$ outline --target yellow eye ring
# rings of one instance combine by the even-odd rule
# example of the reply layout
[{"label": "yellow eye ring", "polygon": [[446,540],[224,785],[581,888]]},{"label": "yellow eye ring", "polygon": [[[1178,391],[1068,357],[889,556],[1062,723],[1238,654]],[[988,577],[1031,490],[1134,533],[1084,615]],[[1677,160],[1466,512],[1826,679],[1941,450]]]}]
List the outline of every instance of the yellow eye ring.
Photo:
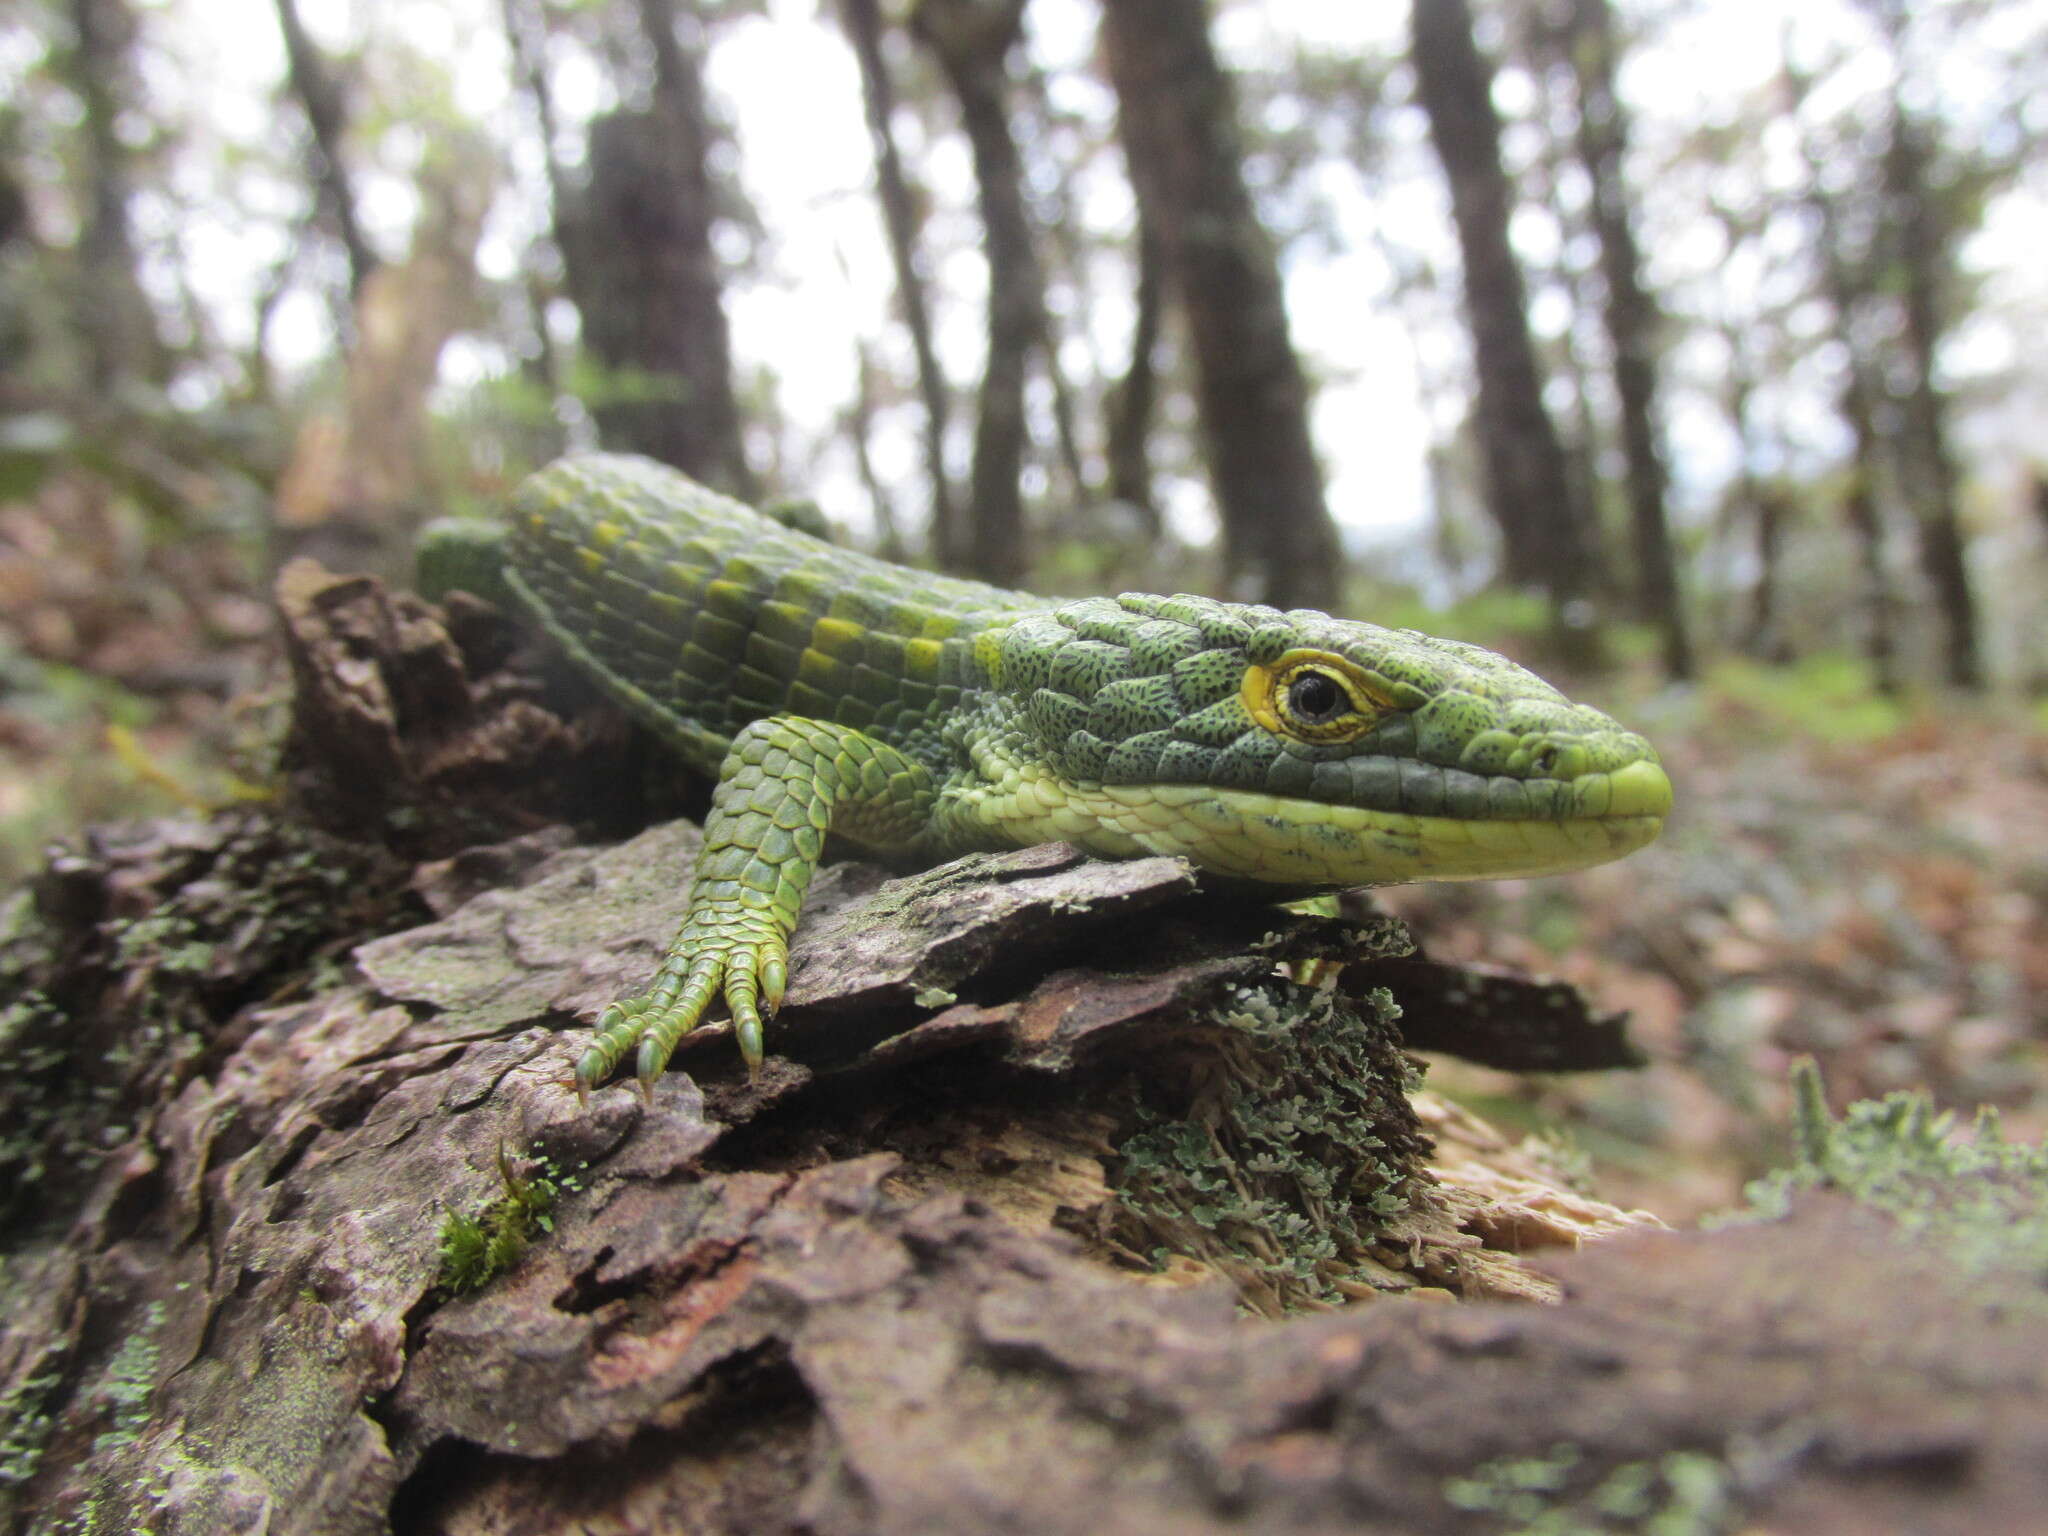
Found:
[{"label": "yellow eye ring", "polygon": [[1325,744],[1351,741],[1372,729],[1394,707],[1375,684],[1348,659],[1320,650],[1299,649],[1286,652],[1270,664],[1249,666],[1241,683],[1241,701],[1256,722],[1269,731],[1311,743]]}]

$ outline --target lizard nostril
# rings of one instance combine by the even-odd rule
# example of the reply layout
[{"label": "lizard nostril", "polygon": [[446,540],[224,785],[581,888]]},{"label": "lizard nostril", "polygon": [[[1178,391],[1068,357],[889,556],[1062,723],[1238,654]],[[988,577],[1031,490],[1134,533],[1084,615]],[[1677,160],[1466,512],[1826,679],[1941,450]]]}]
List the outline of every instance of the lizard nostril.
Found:
[{"label": "lizard nostril", "polygon": [[1531,761],[1531,766],[1537,773],[1548,775],[1555,767],[1558,760],[1558,750],[1552,746],[1547,746],[1538,750]]}]

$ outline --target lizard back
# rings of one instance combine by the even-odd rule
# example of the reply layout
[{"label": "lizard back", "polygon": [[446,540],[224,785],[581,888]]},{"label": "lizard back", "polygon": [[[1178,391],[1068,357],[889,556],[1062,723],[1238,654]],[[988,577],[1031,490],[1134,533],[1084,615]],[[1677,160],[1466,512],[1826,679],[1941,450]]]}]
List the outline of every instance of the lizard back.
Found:
[{"label": "lizard back", "polygon": [[973,635],[1012,616],[1053,606],[1051,600],[891,564],[807,535],[649,460],[621,455],[587,455],[558,462],[526,481],[512,504],[506,548],[506,582],[552,637],[616,698],[703,773],[716,775],[736,732],[751,720],[785,712],[853,727],[936,767],[944,755],[940,728],[984,682],[972,654]]}]

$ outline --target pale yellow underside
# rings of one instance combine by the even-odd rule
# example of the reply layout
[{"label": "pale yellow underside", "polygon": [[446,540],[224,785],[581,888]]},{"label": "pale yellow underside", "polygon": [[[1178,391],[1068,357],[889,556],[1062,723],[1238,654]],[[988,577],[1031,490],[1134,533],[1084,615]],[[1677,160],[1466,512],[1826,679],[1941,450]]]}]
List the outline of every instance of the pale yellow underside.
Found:
[{"label": "pale yellow underside", "polygon": [[975,817],[1023,844],[1065,839],[1104,856],[1177,855],[1222,874],[1275,883],[1358,885],[1531,876],[1584,868],[1632,853],[1657,837],[1670,803],[1669,781],[1655,764],[1639,763],[1607,776],[1606,813],[1565,820],[1468,820],[1387,812],[1253,792],[1191,785],[1116,786],[1064,781],[1038,764],[1003,762],[995,782],[974,792]]}]

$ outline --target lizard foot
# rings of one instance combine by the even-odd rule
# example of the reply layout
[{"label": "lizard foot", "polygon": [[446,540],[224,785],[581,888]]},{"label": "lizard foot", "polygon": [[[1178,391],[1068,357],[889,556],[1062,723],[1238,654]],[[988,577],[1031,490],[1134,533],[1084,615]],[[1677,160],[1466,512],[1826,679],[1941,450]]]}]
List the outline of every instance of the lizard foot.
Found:
[{"label": "lizard foot", "polygon": [[722,997],[733,1020],[736,1038],[751,1075],[758,1075],[764,1054],[764,1022],[780,1004],[787,984],[786,942],[773,934],[721,932],[686,926],[645,993],[610,1003],[598,1017],[595,1035],[576,1063],[575,1085],[580,1098],[609,1077],[629,1052],[636,1052],[635,1073],[643,1093],[649,1095],[683,1036],[697,1025],[714,999]]}]

